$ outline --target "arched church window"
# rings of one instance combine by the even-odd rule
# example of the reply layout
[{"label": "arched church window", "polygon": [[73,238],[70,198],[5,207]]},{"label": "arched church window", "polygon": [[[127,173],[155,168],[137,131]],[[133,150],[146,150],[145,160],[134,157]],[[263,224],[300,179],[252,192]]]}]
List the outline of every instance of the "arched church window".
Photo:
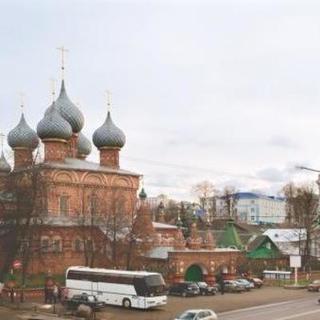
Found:
[{"label": "arched church window", "polygon": [[98,199],[96,195],[94,193],[92,196],[91,194],[90,201],[90,214],[92,215],[96,215],[98,210]]},{"label": "arched church window", "polygon": [[93,240],[89,239],[88,238],[85,242],[85,248],[88,252],[92,252],[94,249],[94,244]]},{"label": "arched church window", "polygon": [[59,203],[60,211],[60,215],[64,215],[64,216],[68,215],[69,211],[69,197],[66,195],[62,195],[61,197],[60,195]]},{"label": "arched church window", "polygon": [[77,238],[76,240],[75,238],[74,245],[74,249],[76,252],[80,252],[83,251],[83,241],[81,239]]},{"label": "arched church window", "polygon": [[52,251],[56,253],[62,251],[62,241],[60,237],[57,236],[53,238],[52,245]]},{"label": "arched church window", "polygon": [[45,236],[44,236],[42,237],[41,238],[40,244],[41,246],[41,251],[44,252],[48,252],[50,247],[50,241],[49,237]]}]

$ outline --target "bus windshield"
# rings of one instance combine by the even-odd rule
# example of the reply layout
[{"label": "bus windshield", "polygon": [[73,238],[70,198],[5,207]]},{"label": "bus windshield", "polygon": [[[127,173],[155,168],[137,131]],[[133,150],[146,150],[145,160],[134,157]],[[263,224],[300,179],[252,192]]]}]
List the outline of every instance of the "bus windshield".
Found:
[{"label": "bus windshield", "polygon": [[145,278],[146,285],[150,296],[153,296],[160,295],[164,294],[165,288],[165,283],[161,275],[150,275]]},{"label": "bus windshield", "polygon": [[138,277],[134,279],[134,286],[137,293],[137,295],[142,296],[148,297],[149,296],[160,296],[165,295],[165,283],[161,275],[149,275],[151,276],[142,277]]}]

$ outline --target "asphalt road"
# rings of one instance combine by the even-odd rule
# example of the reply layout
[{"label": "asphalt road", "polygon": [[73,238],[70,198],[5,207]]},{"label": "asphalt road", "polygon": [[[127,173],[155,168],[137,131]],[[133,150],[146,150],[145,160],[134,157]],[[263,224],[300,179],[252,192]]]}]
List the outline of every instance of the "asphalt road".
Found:
[{"label": "asphalt road", "polygon": [[291,301],[271,304],[248,308],[231,311],[218,314],[220,320],[292,320],[306,320],[304,319],[313,320],[320,320],[320,306],[317,302],[317,297],[311,295],[310,297],[302,299]]},{"label": "asphalt road", "polygon": [[[97,313],[97,319],[102,320],[170,320],[174,319],[176,315],[187,309],[200,308],[209,308],[214,310],[219,316],[219,320],[289,320],[291,319],[296,320],[302,319],[304,320],[320,320],[320,305],[316,303],[320,295],[317,293],[311,293],[304,290],[286,290],[282,288],[266,287],[261,289],[241,294],[229,294],[204,297],[187,298],[175,297],[169,297],[167,305],[161,308],[143,311],[134,309],[127,310],[121,307],[108,306],[102,311]],[[0,320],[14,320],[21,319],[19,316],[23,315],[23,311],[11,310],[0,307]]]},{"label": "asphalt road", "polygon": [[17,320],[19,319],[16,311],[13,311],[6,308],[0,307],[0,319],[3,320]]},{"label": "asphalt road", "polygon": [[[217,313],[223,315],[223,312],[245,308],[253,307],[288,301],[300,301],[304,299],[310,300],[310,305],[316,301],[319,295],[316,293],[311,293],[304,290],[288,290],[277,287],[265,287],[261,289],[256,289],[249,292],[238,294],[230,294],[211,296],[205,296],[190,298],[173,297],[169,296],[167,305],[160,308],[143,311],[135,309],[127,310],[121,307],[108,306],[101,312],[97,313],[98,320],[171,320],[184,311],[188,309],[208,308],[213,310]],[[255,312],[258,312],[258,309],[250,309],[249,315]],[[254,316],[250,320],[260,320],[259,317]],[[230,313],[229,316],[233,315],[238,316]],[[274,320],[272,317],[268,319]],[[316,305],[320,309],[320,306]],[[224,314],[226,317],[228,314]]]}]

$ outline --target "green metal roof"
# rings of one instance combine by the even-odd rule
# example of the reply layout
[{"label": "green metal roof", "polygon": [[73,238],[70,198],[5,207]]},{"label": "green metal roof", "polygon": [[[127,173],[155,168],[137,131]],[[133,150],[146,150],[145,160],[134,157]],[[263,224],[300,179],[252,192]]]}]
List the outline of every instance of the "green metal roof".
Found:
[{"label": "green metal roof", "polygon": [[250,243],[248,247],[249,251],[246,256],[249,258],[254,259],[272,259],[279,258],[282,256],[280,251],[276,245],[274,243],[268,236],[264,235],[260,236],[258,236],[255,240]]},{"label": "green metal roof", "polygon": [[222,234],[218,242],[218,247],[223,248],[236,248],[240,250],[244,249],[244,247],[237,231],[235,227],[234,222],[233,220],[229,220],[226,225]]}]

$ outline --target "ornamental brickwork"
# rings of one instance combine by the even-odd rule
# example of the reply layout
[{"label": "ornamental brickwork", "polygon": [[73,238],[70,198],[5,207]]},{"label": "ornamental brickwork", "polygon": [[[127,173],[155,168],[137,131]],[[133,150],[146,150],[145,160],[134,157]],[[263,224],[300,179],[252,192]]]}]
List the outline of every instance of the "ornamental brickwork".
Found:
[{"label": "ornamental brickwork", "polygon": [[[126,141],[124,133],[114,124],[109,110],[103,124],[93,133],[92,140],[99,152],[99,163],[85,160],[91,151],[91,144],[81,131],[84,125],[84,118],[81,112],[68,98],[63,79],[59,96],[47,109],[38,124],[36,133],[27,123],[23,113],[17,126],[8,133],[8,143],[14,154],[14,165],[12,171],[2,153],[0,161],[0,216],[9,216],[9,222],[0,231],[0,273],[10,272],[13,259],[21,259],[24,267],[28,273],[45,273],[62,274],[70,265],[84,265],[92,267],[108,267],[147,269],[158,268],[168,280],[173,282],[188,280],[192,277],[209,282],[213,282],[215,273],[220,272],[232,276],[242,255],[238,249],[215,249],[215,240],[209,230],[204,237],[199,236],[196,224],[192,224],[189,238],[185,240],[181,228],[164,223],[164,210],[159,211],[159,222],[153,222],[150,209],[145,202],[146,196],[143,188],[139,195],[140,203],[137,208],[137,192],[139,188],[140,175],[120,168],[119,154]],[[44,145],[44,160],[34,159],[40,138]]]}]

